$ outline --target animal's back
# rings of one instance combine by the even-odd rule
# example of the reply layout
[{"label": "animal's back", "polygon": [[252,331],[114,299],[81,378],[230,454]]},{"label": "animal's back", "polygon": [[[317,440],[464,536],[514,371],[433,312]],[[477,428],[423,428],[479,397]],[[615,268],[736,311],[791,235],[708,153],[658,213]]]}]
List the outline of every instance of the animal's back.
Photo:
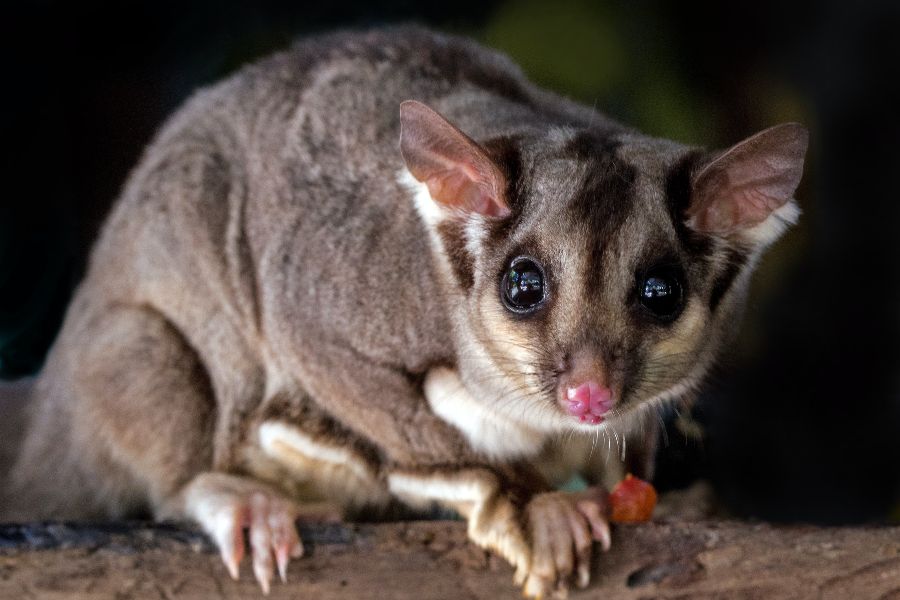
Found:
[{"label": "animal's back", "polygon": [[[359,348],[361,352],[429,362],[437,359],[449,343],[423,348],[420,341],[445,338],[447,326],[440,306],[423,291],[431,278],[427,239],[410,202],[398,202],[396,177],[399,167],[397,106],[409,97],[433,101],[477,135],[492,128],[504,130],[521,118],[520,110],[548,110],[548,120],[593,118],[579,109],[532,87],[508,59],[466,40],[409,27],[362,32],[346,32],[311,38],[250,66],[196,95],[165,124],[130,176],[94,248],[85,280],[77,291],[28,408],[28,434],[13,475],[14,516],[93,517],[145,509],[148,492],[140,474],[122,467],[100,432],[103,427],[87,418],[108,419],[109,411],[93,405],[90,391],[82,391],[87,352],[98,348],[97,327],[120,307],[134,307],[163,319],[197,360],[184,368],[215,396],[214,421],[193,448],[211,447],[198,457],[221,464],[230,461],[236,426],[231,413],[251,411],[266,386],[267,332],[289,317],[307,328],[313,341],[318,328],[340,323],[345,331],[380,330],[360,337],[380,340],[379,347]],[[360,301],[341,286],[341,271],[370,278],[369,312],[353,310]],[[415,321],[420,331],[411,339],[404,324],[368,318],[373,311]],[[265,305],[281,305],[300,289],[307,295],[296,298],[297,312],[288,316]]]},{"label": "animal's back", "polygon": [[[365,274],[364,262],[407,260],[391,271],[428,278],[427,243],[412,204],[398,196],[396,176],[402,165],[398,147],[400,102],[412,98],[434,102],[476,136],[492,129],[505,132],[522,119],[522,112],[547,112],[547,121],[592,119],[597,117],[533,87],[507,58],[467,40],[414,27],[399,27],[362,32],[343,32],[301,40],[290,49],[248,66],[223,82],[198,93],[167,124],[145,154],[126,187],[94,253],[88,279],[108,297],[157,306],[179,325],[222,312],[246,334],[258,335],[265,293],[279,293],[267,284],[282,278],[288,267],[317,285],[305,287],[322,295],[305,299],[309,303],[341,301],[340,290],[328,289],[329,275],[341,270]],[[373,294],[368,302],[383,300],[385,309],[404,299],[402,294],[419,295],[415,286],[391,285],[389,294]],[[281,257],[291,243],[294,265],[272,264]],[[398,256],[398,246],[411,250]]]}]

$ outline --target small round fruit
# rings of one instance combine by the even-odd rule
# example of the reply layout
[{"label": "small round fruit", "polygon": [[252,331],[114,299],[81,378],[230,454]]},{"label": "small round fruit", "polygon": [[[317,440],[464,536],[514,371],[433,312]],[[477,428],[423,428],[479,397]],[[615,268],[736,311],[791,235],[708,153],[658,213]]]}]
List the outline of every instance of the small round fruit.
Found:
[{"label": "small round fruit", "polygon": [[609,495],[609,501],[611,508],[611,521],[618,523],[633,523],[649,521],[657,502],[657,494],[653,486],[649,483],[627,473],[626,478],[615,486]]}]

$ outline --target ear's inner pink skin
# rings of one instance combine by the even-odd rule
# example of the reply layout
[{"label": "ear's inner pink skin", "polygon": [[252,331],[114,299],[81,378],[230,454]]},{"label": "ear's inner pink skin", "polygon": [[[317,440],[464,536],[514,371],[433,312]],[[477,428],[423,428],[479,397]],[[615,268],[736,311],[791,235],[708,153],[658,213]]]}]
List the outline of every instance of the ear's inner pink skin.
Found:
[{"label": "ear's inner pink skin", "polygon": [[401,130],[401,153],[410,171],[415,178],[427,184],[431,197],[438,203],[468,214],[474,213],[490,217],[506,217],[511,213],[503,195],[506,185],[506,178],[482,147],[428,106],[416,101],[409,100],[402,103],[400,108]]},{"label": "ear's inner pink skin", "polygon": [[613,407],[614,403],[611,390],[594,381],[588,381],[576,386],[567,386],[565,392],[565,399],[568,411],[572,415],[578,417],[581,421],[593,424],[600,424],[604,419],[604,415]]}]

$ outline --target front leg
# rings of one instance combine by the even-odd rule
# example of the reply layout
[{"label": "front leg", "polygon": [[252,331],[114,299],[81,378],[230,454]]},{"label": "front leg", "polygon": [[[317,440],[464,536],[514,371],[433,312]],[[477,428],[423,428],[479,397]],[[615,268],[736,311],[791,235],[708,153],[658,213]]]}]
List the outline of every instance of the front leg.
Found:
[{"label": "front leg", "polygon": [[[263,452],[289,472],[305,480],[320,480],[321,487],[336,492],[335,481],[346,479],[348,484],[340,487],[351,489],[375,505],[383,502],[377,484],[387,482],[387,492],[411,505],[427,508],[435,502],[468,518],[470,538],[480,546],[494,550],[513,564],[518,572],[517,580],[532,595],[541,595],[563,586],[574,574],[577,584],[587,585],[593,537],[608,548],[609,532],[605,519],[605,493],[596,488],[577,495],[551,491],[528,463],[489,466],[487,461],[467,466],[452,464],[388,468],[381,479],[367,465],[363,455],[353,450],[353,444],[348,437],[325,437],[303,430],[299,420],[290,421],[281,419],[264,421],[259,428],[259,442]],[[310,430],[317,429],[308,422],[303,423]]]},{"label": "front leg", "polygon": [[42,394],[14,484],[24,515],[62,519],[130,516],[129,509],[149,508],[158,519],[195,519],[214,540],[230,573],[236,577],[244,549],[244,529],[248,532],[254,574],[266,592],[276,567],[284,578],[288,559],[303,552],[293,521],[297,516],[310,514],[261,481],[222,473],[214,458],[216,415],[225,404],[215,398],[206,368],[178,328],[159,313],[146,307],[111,306],[63,333],[63,343],[73,344],[69,338],[91,341],[80,346],[76,361],[60,355],[51,358]]},{"label": "front leg", "polygon": [[505,475],[486,467],[461,470],[435,469],[428,473],[396,471],[388,476],[390,492],[411,504],[437,503],[456,511],[467,519],[469,539],[481,547],[493,550],[512,564],[515,569],[514,583],[524,586],[526,596],[541,597],[557,591],[564,592],[573,576],[578,587],[589,585],[592,541],[599,541],[604,551],[610,547],[610,534],[606,516],[606,494],[601,488],[591,488],[579,493],[551,491],[527,493],[511,478],[516,475],[508,469]]},{"label": "front leg", "polygon": [[386,478],[391,494],[415,506],[436,503],[458,512],[467,519],[469,536],[475,544],[496,551],[516,567],[516,583],[524,585],[526,594],[537,597],[565,587],[574,573],[579,584],[588,583],[592,539],[609,546],[609,531],[606,521],[605,493],[596,487],[579,494],[553,492],[527,463],[490,458],[469,439],[472,431],[464,431],[435,414],[420,383],[404,372],[370,362],[348,348],[319,346],[319,354],[306,356],[293,368],[305,374],[303,386],[322,407],[349,429],[380,448],[382,460],[382,476]]},{"label": "front leg", "polygon": [[[609,530],[605,516],[605,491],[598,487],[576,494],[549,491],[531,460],[512,468],[511,480],[521,479],[524,471],[530,472],[529,481],[540,481],[540,486],[531,486],[532,495],[509,491],[500,500],[486,501],[491,494],[503,496],[503,477],[474,476],[481,484],[469,487],[479,491],[481,500],[453,508],[469,517],[471,538],[481,546],[494,548],[517,567],[517,580],[526,584],[526,593],[543,594],[551,583],[556,587],[574,572],[578,586],[588,585],[592,538],[600,542],[605,550],[610,546]],[[455,370],[437,367],[428,373],[423,387],[427,401],[436,413],[455,425],[464,433],[472,446],[493,457],[510,459],[536,454],[544,444],[534,431],[492,413],[489,405],[477,402],[466,389]],[[416,488],[407,480],[402,480],[406,488]],[[419,481],[420,490],[435,486],[422,486]]]}]

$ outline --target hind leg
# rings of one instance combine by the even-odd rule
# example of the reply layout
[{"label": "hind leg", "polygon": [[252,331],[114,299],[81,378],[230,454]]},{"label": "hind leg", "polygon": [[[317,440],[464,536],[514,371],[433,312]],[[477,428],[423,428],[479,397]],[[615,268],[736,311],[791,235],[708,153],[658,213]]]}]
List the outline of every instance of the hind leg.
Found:
[{"label": "hind leg", "polygon": [[85,369],[78,376],[80,397],[85,405],[84,418],[98,426],[93,435],[103,440],[108,455],[120,464],[145,491],[152,513],[158,518],[186,518],[196,521],[214,540],[232,577],[236,578],[245,547],[245,532],[251,549],[253,573],[267,593],[275,566],[284,580],[289,558],[301,555],[303,549],[294,524],[301,508],[272,488],[255,479],[213,471],[213,436],[217,406],[209,380],[198,357],[178,332],[161,317],[146,310],[121,309],[102,320],[103,329],[84,358]]},{"label": "hind leg", "polygon": [[148,511],[181,488],[195,473],[209,469],[212,459],[212,434],[216,410],[208,379],[199,359],[175,328],[156,312],[140,308],[106,307],[68,319],[37,382],[28,409],[28,423],[21,451],[11,477],[15,497],[14,518],[94,519],[122,517]]},{"label": "hind leg", "polygon": [[[83,461],[101,480],[99,488],[113,503],[122,495],[140,496],[151,511],[162,505],[198,473],[209,470],[212,465],[216,404],[208,376],[198,356],[175,327],[155,311],[139,308],[116,308],[105,312],[89,323],[77,338],[83,341],[70,371],[75,399],[71,419],[73,443],[82,453]],[[109,506],[113,515],[117,507]]]},{"label": "hind leg", "polygon": [[197,522],[214,541],[232,578],[237,579],[239,575],[239,564],[243,558],[245,546],[245,531],[252,555],[252,570],[264,593],[268,594],[275,566],[282,580],[286,582],[288,559],[302,557],[303,547],[296,530],[295,521],[302,511],[298,506],[261,482],[248,478],[220,473],[209,472],[198,475],[186,486],[179,496],[176,512]]},{"label": "hind leg", "polygon": [[293,523],[299,508],[260,481],[211,471],[217,408],[210,381],[200,359],[174,326],[153,310],[117,306],[72,324],[63,332],[43,375],[25,449],[17,469],[22,499],[37,509],[18,513],[21,518],[117,518],[147,510],[158,518],[187,518],[197,521],[219,546],[228,569],[235,577],[244,547],[244,529],[248,531],[255,575],[267,591],[275,563],[284,577],[288,557],[303,551]]}]

